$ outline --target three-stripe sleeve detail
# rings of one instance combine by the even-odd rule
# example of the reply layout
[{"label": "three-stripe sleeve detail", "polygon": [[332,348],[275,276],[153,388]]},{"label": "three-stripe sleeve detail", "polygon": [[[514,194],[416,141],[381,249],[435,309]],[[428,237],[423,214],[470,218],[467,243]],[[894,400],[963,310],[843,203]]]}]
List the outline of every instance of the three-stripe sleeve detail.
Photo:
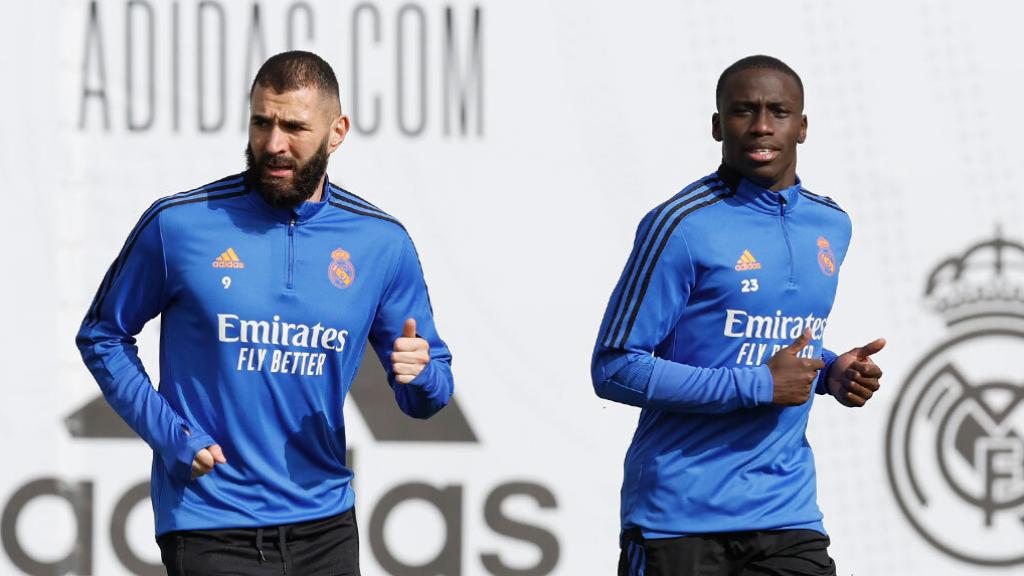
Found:
[{"label": "three-stripe sleeve detail", "polygon": [[662,237],[660,243],[644,278],[640,293],[633,307],[627,324],[618,344],[620,348],[624,345],[637,317],[642,302],[647,292],[654,269],[672,233],[678,224],[688,215],[700,209],[716,203],[731,195],[731,192],[718,196],[713,193],[723,189],[721,187],[709,189],[710,198],[698,204],[691,206],[675,217],[666,233]]},{"label": "three-stripe sleeve detail", "polygon": [[614,307],[615,313],[607,328],[602,340],[605,347],[622,347],[634,324],[657,263],[674,230],[686,216],[699,209],[715,203],[725,197],[733,195],[731,191],[718,195],[721,190],[728,190],[727,184],[712,175],[688,187],[671,199],[659,206],[647,230],[641,232],[643,239],[637,243],[624,275],[625,279]]},{"label": "three-stripe sleeve detail", "polygon": [[[651,221],[646,230],[639,231],[638,235],[643,237],[643,241],[637,242],[634,248],[624,273],[624,276],[627,280],[615,301],[613,308],[616,312],[615,319],[620,318],[620,307],[622,306],[629,280],[634,278],[638,264],[641,251],[648,241],[650,231],[665,209],[673,203],[705,185],[715,180],[715,176],[711,175],[690,185],[677,194],[657,207],[655,217]],[[613,320],[607,327],[603,340],[606,346],[610,345],[608,340],[610,334],[618,330],[621,320],[617,321]]]},{"label": "three-stripe sleeve detail", "polygon": [[160,199],[144,212],[138,223],[129,235],[124,247],[107,272],[87,316],[87,320],[92,326],[97,323],[106,298],[142,232],[151,221],[164,210],[172,207],[199,202],[218,200],[247,195],[241,176],[233,176],[199,188]]}]

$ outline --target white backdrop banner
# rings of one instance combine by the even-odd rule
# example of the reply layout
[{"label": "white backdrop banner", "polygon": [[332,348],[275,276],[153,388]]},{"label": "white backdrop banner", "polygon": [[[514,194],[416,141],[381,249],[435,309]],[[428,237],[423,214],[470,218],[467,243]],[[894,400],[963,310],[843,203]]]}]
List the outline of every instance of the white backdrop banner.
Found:
[{"label": "white backdrop banner", "polygon": [[[411,422],[395,410],[376,360],[366,362],[346,409],[350,457],[354,462],[364,575],[612,575],[618,555],[618,494],[624,457],[639,411],[596,398],[589,380],[589,359],[604,306],[627,257],[637,222],[646,211],[718,165],[720,150],[709,134],[715,82],[726,65],[755,52],[778,56],[802,74],[810,134],[800,151],[799,175],[812,191],[834,197],[853,217],[854,235],[825,344],[841,352],[884,335],[890,344],[876,359],[885,371],[881,393],[857,411],[819,398],[808,433],[818,465],[819,499],[840,575],[1004,575],[1024,572],[1024,201],[1018,188],[1024,167],[1015,157],[1024,121],[1016,108],[1024,86],[1020,29],[1024,7],[1008,2],[907,1],[651,2],[433,0],[53,0],[21,3],[0,21],[2,148],[8,214],[0,233],[5,274],[0,314],[3,367],[0,574],[161,574],[148,496],[149,450],[107,409],[72,340],[108,265],[143,210],[156,199],[243,169],[248,86],[265,57],[291,47],[316,51],[334,65],[354,129],[331,161],[330,178],[400,218],[418,244],[439,328],[453,351],[457,401],[432,422]],[[142,359],[157,374],[158,321],[139,336]]]}]

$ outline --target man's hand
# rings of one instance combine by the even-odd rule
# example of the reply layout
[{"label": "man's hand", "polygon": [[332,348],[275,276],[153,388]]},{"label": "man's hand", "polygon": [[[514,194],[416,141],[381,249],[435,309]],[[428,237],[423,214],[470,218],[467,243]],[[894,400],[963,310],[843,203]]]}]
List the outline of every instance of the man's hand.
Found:
[{"label": "man's hand", "polygon": [[882,375],[882,370],[871,360],[870,356],[882,350],[886,342],[884,338],[879,338],[859,348],[855,348],[837,357],[830,367],[827,380],[829,392],[842,404],[849,407],[862,407],[880,387],[879,379]]},{"label": "man's hand", "polygon": [[410,318],[405,321],[402,336],[395,340],[391,357],[392,363],[392,371],[395,375],[396,381],[401,384],[408,384],[422,371],[430,360],[429,345],[426,340],[416,336],[416,323],[414,319]]},{"label": "man's hand", "polygon": [[195,456],[191,468],[191,478],[194,479],[212,472],[216,464],[225,464],[227,461],[220,446],[216,443],[198,451]]},{"label": "man's hand", "polygon": [[801,358],[796,355],[809,344],[811,337],[811,329],[806,329],[792,344],[779,350],[768,360],[767,365],[771,371],[774,387],[772,403],[777,405],[792,406],[804,404],[809,398],[812,390],[812,385],[817,375],[818,370],[824,367],[824,363],[820,358],[812,359]]}]

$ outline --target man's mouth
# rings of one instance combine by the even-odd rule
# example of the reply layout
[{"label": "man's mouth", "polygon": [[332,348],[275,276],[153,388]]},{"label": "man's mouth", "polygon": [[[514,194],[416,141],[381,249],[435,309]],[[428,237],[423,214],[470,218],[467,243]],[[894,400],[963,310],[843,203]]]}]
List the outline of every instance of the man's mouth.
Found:
[{"label": "man's mouth", "polygon": [[781,151],[773,147],[763,146],[759,146],[757,147],[750,147],[745,149],[745,153],[748,158],[756,162],[770,162],[776,159]]},{"label": "man's mouth", "polygon": [[290,162],[284,161],[268,161],[264,166],[266,174],[274,178],[282,178],[287,177],[293,173],[294,168]]},{"label": "man's mouth", "polygon": [[267,174],[272,177],[276,178],[280,178],[289,176],[293,171],[289,168],[283,168],[267,167]]}]

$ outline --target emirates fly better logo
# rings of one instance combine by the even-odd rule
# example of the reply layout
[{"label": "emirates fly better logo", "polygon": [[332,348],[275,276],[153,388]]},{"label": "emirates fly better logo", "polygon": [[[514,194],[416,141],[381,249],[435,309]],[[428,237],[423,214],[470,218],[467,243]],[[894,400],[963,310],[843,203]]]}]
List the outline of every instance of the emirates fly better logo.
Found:
[{"label": "emirates fly better logo", "polygon": [[950,331],[946,339],[930,350],[914,367],[899,392],[888,423],[886,455],[890,482],[902,510],[921,536],[939,550],[962,561],[985,566],[1007,566],[1024,563],[1024,369],[1024,244],[1004,239],[997,233],[994,239],[971,246],[962,254],[943,261],[928,277],[925,300],[942,316]]}]

